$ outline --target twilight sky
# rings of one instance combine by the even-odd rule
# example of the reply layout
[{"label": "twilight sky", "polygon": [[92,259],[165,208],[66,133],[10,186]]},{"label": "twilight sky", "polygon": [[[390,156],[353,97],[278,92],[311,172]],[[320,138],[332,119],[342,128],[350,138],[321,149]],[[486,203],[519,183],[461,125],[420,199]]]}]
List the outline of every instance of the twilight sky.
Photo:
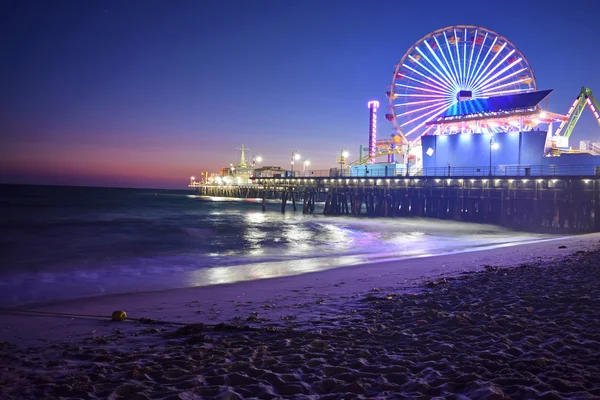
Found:
[{"label": "twilight sky", "polygon": [[[556,89],[550,96],[549,109],[565,115],[583,84],[600,93],[600,26],[596,23],[600,7],[595,0],[442,1],[286,0],[152,1],[19,0],[1,2],[0,19],[0,182],[179,188],[186,187],[189,177],[205,170],[213,172],[239,158],[236,148],[243,143],[264,157],[264,164],[288,167],[292,149],[311,159],[313,169],[332,167],[341,148],[346,147],[355,159],[360,145],[368,142],[368,100],[377,100],[387,106],[385,93],[392,77],[394,66],[412,44],[429,32],[452,24],[480,25],[504,35],[521,49],[534,69],[539,89]],[[580,139],[600,140],[600,128],[587,108],[570,140],[576,149]],[[383,120],[384,109],[380,113],[380,136],[392,134],[392,125]]]}]

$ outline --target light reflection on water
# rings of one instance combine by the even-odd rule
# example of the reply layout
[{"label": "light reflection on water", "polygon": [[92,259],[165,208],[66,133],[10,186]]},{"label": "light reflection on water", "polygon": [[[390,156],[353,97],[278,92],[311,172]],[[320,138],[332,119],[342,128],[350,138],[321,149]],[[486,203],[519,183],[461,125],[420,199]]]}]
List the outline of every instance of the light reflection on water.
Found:
[{"label": "light reflection on water", "polygon": [[262,213],[256,201],[216,198],[209,201],[188,195],[174,196],[168,197],[154,196],[120,204],[100,204],[100,208],[82,209],[80,215],[74,215],[70,209],[63,214],[32,219],[29,210],[19,217],[19,231],[11,230],[11,235],[2,235],[6,270],[0,269],[0,305],[21,303],[113,293],[208,285],[299,274],[358,264],[447,253],[542,239],[547,236],[518,233],[494,226],[425,219],[333,217],[325,217],[320,214],[303,215],[299,212],[280,213],[279,203]]},{"label": "light reflection on water", "polygon": [[[462,252],[467,252],[512,246],[520,242],[505,242],[473,247],[449,248],[442,251],[425,252],[419,249],[409,250],[400,255],[393,253],[385,253],[373,255],[352,255],[327,258],[305,258],[298,260],[292,260],[284,262],[268,262],[193,270],[188,276],[188,286],[207,286],[217,284],[225,284],[253,280],[290,276],[313,272],[325,271],[331,269],[356,265],[396,261],[414,258],[424,258],[437,255],[450,254]],[[526,242],[534,242],[548,240],[554,240],[549,238],[527,240]]]}]

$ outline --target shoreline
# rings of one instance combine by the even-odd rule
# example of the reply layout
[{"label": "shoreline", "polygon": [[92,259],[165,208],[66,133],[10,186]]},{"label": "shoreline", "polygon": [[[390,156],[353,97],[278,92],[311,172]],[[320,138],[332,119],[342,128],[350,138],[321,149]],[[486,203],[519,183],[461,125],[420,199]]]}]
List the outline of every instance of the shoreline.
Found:
[{"label": "shoreline", "polygon": [[[332,259],[336,261],[335,265],[328,267],[321,267],[315,270],[308,270],[304,272],[290,272],[286,275],[268,276],[255,279],[249,279],[245,277],[221,283],[206,283],[189,286],[171,287],[155,289],[128,291],[89,295],[85,296],[52,300],[42,300],[13,305],[0,306],[0,310],[5,309],[23,310],[56,307],[62,304],[68,304],[83,301],[99,300],[116,296],[128,296],[186,290],[238,284],[249,282],[260,282],[313,274],[318,274],[337,269],[355,267],[368,267],[372,265],[386,263],[398,263],[420,259],[426,259],[436,257],[443,257],[459,255],[464,253],[481,252],[518,246],[529,245],[572,238],[578,236],[558,236],[551,237],[534,238],[518,242],[512,241],[479,244],[464,248],[445,250],[438,253],[431,253],[412,255],[402,255],[386,254],[369,258],[370,254],[354,254],[322,257],[307,257],[295,260],[289,260],[288,263],[301,263],[308,260],[315,263],[330,264]],[[252,268],[257,266],[282,263],[282,261],[264,261],[262,262],[204,268],[201,270]]]},{"label": "shoreline", "polygon": [[[99,301],[76,302],[82,311],[99,310],[128,301],[135,317],[164,319],[179,323],[110,322],[92,319],[34,317],[35,324],[21,316],[12,316],[43,340],[13,344],[0,340],[0,398],[25,398],[198,399],[205,398],[230,399],[318,399],[393,398],[506,399],[510,398],[581,399],[600,398],[600,366],[596,360],[600,350],[600,233],[554,241],[484,251],[336,269],[315,274],[225,285],[208,290],[188,289],[112,297]],[[50,333],[64,336],[51,338]]]},{"label": "shoreline", "polygon": [[[438,255],[413,257],[397,260],[380,260],[369,263],[337,267],[325,270],[294,275],[205,286],[188,287],[155,291],[133,292],[27,305],[25,309],[45,312],[96,315],[109,317],[114,310],[124,310],[130,318],[143,318],[180,323],[203,323],[220,322],[229,323],[236,320],[256,319],[276,325],[287,319],[292,311],[298,324],[310,323],[316,312],[322,312],[321,308],[330,314],[343,307],[345,298],[363,296],[370,291],[384,289],[398,293],[415,290],[426,281],[481,270],[484,266],[507,267],[528,263],[551,260],[594,247],[600,240],[600,233],[577,236],[550,238],[515,244],[495,245],[490,249],[475,249]],[[0,311],[5,322],[0,328],[0,340],[27,346],[45,342],[65,341],[111,333],[117,325],[100,319],[66,318]],[[137,324],[128,321],[119,325],[120,329],[135,330]],[[39,328],[33,334],[28,326],[33,320]],[[327,307],[318,307],[313,303],[315,299],[322,299],[321,303],[327,303]],[[296,304],[311,304],[306,309],[296,310]]]}]

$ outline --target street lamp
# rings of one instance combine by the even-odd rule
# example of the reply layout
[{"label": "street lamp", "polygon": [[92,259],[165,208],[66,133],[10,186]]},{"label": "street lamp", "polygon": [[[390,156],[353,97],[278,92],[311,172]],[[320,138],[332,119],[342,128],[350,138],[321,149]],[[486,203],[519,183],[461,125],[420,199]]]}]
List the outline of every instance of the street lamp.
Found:
[{"label": "street lamp", "polygon": [[489,176],[492,176],[492,150],[496,150],[500,148],[499,144],[496,139],[494,135],[490,138],[489,149],[490,147],[489,166]]},{"label": "street lamp", "polygon": [[252,167],[254,170],[256,163],[262,162],[262,156],[258,155],[260,154],[254,154],[252,160]]},{"label": "street lamp", "polygon": [[348,151],[345,149],[341,149],[341,151],[340,156],[341,154],[340,161],[340,177],[343,173],[342,174],[343,169],[343,164],[344,164],[346,159],[349,155]]},{"label": "street lamp", "polygon": [[195,183],[195,178],[196,177],[192,176],[190,178],[190,183],[193,184]]},{"label": "street lamp", "polygon": [[233,175],[235,170],[235,166],[234,168],[233,164],[230,164],[230,175]]},{"label": "street lamp", "polygon": [[291,156],[291,174],[292,178],[294,176],[293,172],[294,168],[294,165],[295,161],[299,160],[301,157],[298,151],[297,150],[293,150]]},{"label": "street lamp", "polygon": [[304,175],[306,171],[306,168],[309,164],[310,166],[310,161],[308,159],[304,159],[303,164],[303,175]]}]

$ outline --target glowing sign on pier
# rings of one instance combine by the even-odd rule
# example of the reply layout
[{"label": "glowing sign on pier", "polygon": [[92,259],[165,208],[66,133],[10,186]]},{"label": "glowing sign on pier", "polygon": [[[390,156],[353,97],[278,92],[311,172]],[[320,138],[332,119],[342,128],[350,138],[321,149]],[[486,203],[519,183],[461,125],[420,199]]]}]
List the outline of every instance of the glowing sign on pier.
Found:
[{"label": "glowing sign on pier", "polygon": [[368,101],[368,107],[370,111],[369,136],[369,153],[371,164],[375,163],[377,149],[376,144],[377,117],[377,111],[379,107],[379,101]]}]

